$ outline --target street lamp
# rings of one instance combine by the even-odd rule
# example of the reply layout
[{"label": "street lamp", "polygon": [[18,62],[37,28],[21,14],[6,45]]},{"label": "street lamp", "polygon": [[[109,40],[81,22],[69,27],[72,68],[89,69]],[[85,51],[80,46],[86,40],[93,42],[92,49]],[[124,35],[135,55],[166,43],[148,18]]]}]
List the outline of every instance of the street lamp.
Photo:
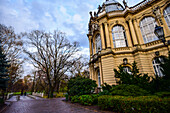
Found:
[{"label": "street lamp", "polygon": [[169,47],[168,49],[168,44],[166,44],[166,40],[165,40],[163,27],[159,26],[156,25],[155,28],[154,32],[156,36],[160,39],[161,39],[161,40],[167,48],[170,55]]}]

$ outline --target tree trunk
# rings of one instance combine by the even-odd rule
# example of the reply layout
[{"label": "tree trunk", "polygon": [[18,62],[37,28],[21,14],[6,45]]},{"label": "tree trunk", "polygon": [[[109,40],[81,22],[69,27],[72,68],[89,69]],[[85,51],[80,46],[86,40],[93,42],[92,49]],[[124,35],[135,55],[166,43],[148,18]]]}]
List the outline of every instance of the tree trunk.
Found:
[{"label": "tree trunk", "polygon": [[49,88],[51,89],[50,94],[50,98],[54,98],[53,97],[54,88],[53,87]]},{"label": "tree trunk", "polygon": [[56,89],[57,93],[59,93],[60,83],[60,81],[58,81],[56,85]]}]

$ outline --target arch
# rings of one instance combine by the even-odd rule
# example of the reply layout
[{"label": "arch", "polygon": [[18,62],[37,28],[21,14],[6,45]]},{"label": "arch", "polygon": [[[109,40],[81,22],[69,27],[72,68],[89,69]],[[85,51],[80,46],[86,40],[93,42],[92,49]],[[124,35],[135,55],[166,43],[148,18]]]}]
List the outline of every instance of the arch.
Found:
[{"label": "arch", "polygon": [[148,43],[153,41],[158,40],[158,36],[157,38],[156,35],[154,33],[154,29],[157,24],[158,23],[154,20],[156,19],[151,16],[147,16],[143,17],[143,18],[140,22],[139,24],[141,32],[144,42],[144,43]]},{"label": "arch", "polygon": [[169,29],[170,29],[170,4],[168,4],[163,11],[164,18]]},{"label": "arch", "polygon": [[127,38],[126,37],[126,33],[124,27],[122,25],[116,24],[117,25],[113,26],[112,30],[112,34],[113,44],[115,48],[122,47],[128,47]]}]

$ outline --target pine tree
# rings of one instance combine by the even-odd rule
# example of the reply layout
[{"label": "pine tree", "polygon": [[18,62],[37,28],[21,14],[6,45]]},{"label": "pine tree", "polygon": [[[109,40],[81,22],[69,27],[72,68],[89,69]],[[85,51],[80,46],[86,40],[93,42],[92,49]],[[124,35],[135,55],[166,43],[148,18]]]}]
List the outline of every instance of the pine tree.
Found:
[{"label": "pine tree", "polygon": [[118,67],[119,69],[120,70],[114,69],[115,75],[115,77],[120,79],[118,83],[120,84],[135,85],[136,85],[142,88],[146,89],[150,88],[147,86],[149,86],[150,78],[148,75],[149,74],[143,74],[142,76],[142,73],[139,73],[139,70],[137,66],[137,63],[134,61],[132,65],[132,69],[131,73],[129,73],[125,72],[123,68],[125,68],[121,65]]},{"label": "pine tree", "polygon": [[8,62],[6,58],[6,55],[3,54],[3,51],[1,45],[1,40],[0,43],[0,89],[2,92],[2,96],[4,100],[4,92],[7,87],[8,79],[9,81],[8,69],[7,69],[10,65],[9,66]]}]

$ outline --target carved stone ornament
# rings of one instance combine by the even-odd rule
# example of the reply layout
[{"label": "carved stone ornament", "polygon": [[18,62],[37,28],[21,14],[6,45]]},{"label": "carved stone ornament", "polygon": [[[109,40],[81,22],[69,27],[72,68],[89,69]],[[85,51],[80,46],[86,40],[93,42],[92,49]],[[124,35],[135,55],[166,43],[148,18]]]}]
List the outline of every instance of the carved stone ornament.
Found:
[{"label": "carved stone ornament", "polygon": [[161,25],[163,25],[162,19],[161,18],[161,14],[160,7],[158,6],[154,8],[153,9],[153,14],[155,15],[156,19],[158,19]]},{"label": "carved stone ornament", "polygon": [[92,24],[92,29],[93,31],[98,30],[99,30],[99,25],[95,23]]}]

